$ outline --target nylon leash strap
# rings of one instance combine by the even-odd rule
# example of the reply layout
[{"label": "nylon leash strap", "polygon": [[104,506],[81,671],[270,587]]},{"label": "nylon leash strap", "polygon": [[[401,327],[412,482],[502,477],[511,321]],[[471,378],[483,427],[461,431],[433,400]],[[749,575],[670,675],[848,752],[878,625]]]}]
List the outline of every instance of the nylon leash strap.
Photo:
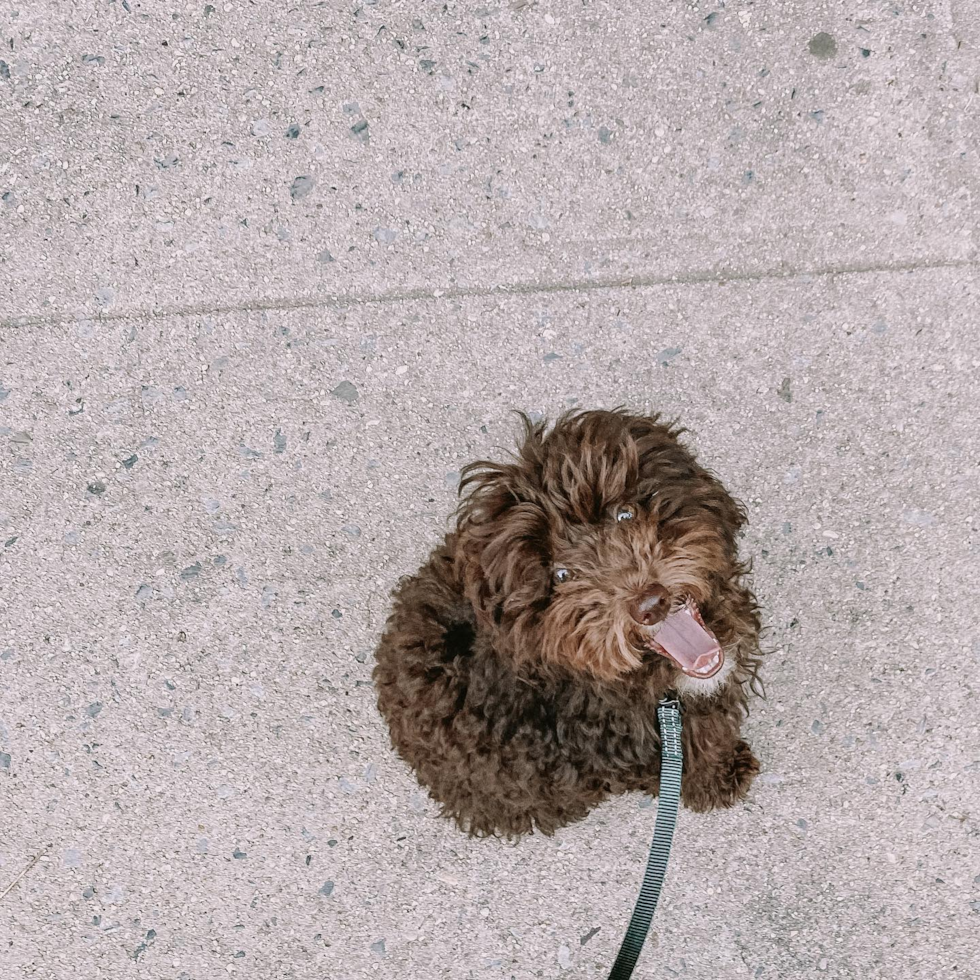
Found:
[{"label": "nylon leash strap", "polygon": [[661,740],[660,789],[654,835],[639,896],[624,939],[608,980],[627,980],[632,974],[646,938],[660,895],[667,868],[679,805],[683,767],[681,735],[682,725],[679,699],[667,695],[659,702],[657,711]]}]

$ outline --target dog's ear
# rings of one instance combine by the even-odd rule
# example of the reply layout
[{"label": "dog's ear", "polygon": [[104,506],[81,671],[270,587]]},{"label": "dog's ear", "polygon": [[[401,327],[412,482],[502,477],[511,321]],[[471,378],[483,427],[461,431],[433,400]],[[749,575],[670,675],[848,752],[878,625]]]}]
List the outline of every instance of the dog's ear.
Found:
[{"label": "dog's ear", "polygon": [[[456,557],[466,594],[477,616],[485,626],[505,631],[523,631],[532,627],[548,604],[551,577],[548,516],[542,504],[534,463],[534,449],[526,440],[519,458],[515,463],[474,462],[464,468],[460,485],[461,501],[457,516]],[[539,429],[527,423],[529,437],[532,441]]]},{"label": "dog's ear", "polygon": [[651,494],[658,494],[658,512],[665,519],[682,519],[690,517],[708,521],[716,527],[733,557],[737,551],[736,534],[748,519],[744,506],[734,499],[715,476],[697,462],[693,453],[677,440],[685,429],[661,423],[657,417],[636,417],[630,420],[630,432],[637,447],[638,461],[638,483]]}]

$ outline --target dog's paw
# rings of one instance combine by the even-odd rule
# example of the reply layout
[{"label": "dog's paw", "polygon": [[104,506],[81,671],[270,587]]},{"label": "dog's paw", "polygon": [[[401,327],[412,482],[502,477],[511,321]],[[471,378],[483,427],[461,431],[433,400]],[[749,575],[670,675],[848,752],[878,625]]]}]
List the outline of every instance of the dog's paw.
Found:
[{"label": "dog's paw", "polygon": [[760,771],[760,764],[758,760],[753,754],[748,744],[740,740],[736,745],[731,777],[734,795],[733,802],[745,798],[753,781]]},{"label": "dog's paw", "polygon": [[732,806],[746,797],[752,782],[760,770],[760,765],[746,742],[740,740],[736,743],[733,755],[726,760],[706,771],[703,767],[695,767],[690,773],[685,773],[682,791],[683,801],[686,807],[696,812],[703,812]]}]

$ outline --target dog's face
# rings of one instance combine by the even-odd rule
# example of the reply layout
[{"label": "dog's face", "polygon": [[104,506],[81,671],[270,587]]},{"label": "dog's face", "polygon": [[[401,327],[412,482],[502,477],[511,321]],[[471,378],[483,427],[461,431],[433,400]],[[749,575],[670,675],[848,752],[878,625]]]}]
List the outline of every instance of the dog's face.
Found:
[{"label": "dog's face", "polygon": [[476,462],[463,470],[458,545],[466,591],[483,627],[495,631],[499,645],[521,661],[540,660],[611,681],[645,665],[662,673],[665,687],[676,681],[713,686],[710,679],[727,672],[723,646],[733,638],[706,630],[701,614],[709,619],[728,583],[738,576],[735,535],[746,516],[720,484],[678,443],[675,431],[653,419],[616,412],[586,412],[564,415],[550,431],[525,419],[525,439],[513,463]]}]

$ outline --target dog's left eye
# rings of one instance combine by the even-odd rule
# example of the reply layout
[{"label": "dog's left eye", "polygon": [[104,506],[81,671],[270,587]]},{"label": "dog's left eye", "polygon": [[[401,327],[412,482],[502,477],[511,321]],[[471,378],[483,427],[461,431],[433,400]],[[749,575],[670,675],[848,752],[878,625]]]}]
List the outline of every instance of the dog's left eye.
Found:
[{"label": "dog's left eye", "polygon": [[618,522],[628,521],[633,519],[635,515],[633,508],[629,507],[622,507],[617,511],[616,516],[617,523]]}]

